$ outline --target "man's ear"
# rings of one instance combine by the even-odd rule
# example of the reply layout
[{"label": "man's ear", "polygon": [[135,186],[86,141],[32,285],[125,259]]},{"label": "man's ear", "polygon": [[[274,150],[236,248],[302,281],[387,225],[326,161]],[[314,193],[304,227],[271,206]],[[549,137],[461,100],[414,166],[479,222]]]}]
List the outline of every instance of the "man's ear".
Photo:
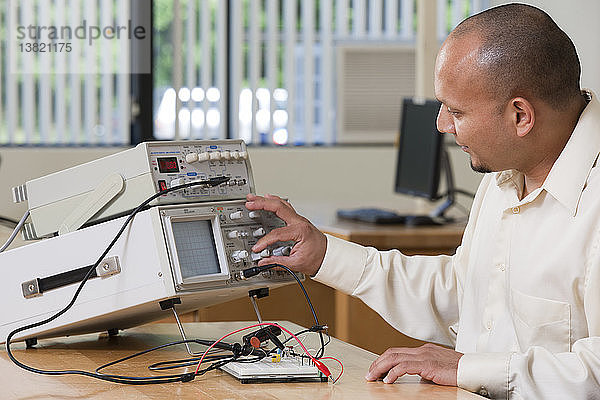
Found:
[{"label": "man's ear", "polygon": [[535,123],[535,111],[533,105],[526,99],[521,97],[518,97],[511,99],[510,104],[511,111],[513,115],[513,121],[517,135],[522,138],[531,131]]}]

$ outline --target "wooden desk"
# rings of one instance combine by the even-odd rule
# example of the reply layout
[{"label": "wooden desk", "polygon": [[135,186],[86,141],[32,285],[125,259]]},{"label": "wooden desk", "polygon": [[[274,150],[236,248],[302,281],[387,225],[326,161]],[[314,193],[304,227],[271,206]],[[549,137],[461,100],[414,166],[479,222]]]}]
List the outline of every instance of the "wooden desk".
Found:
[{"label": "wooden desk", "polygon": [[411,255],[418,254],[430,255],[445,254],[453,254],[461,241],[464,230],[464,225],[422,226],[413,227],[400,225],[379,225],[364,223],[334,220],[317,224],[320,230],[331,235],[366,246],[373,246],[380,250],[399,249],[405,254]]},{"label": "wooden desk", "polygon": [[[367,246],[371,246],[382,250],[397,249],[408,255],[420,254],[424,255],[453,254],[461,242],[464,226],[460,225],[453,225],[429,227],[410,227],[398,225],[390,226],[385,226],[363,223],[334,220],[318,224],[320,230],[333,236]],[[381,353],[390,347],[416,347],[422,345],[424,342],[405,336],[392,327],[376,313],[359,300],[338,291],[334,291],[334,324],[336,337],[353,344],[377,353]]]},{"label": "wooden desk", "polygon": [[[33,374],[16,367],[8,358],[5,351],[0,352],[0,385],[3,399],[157,399],[293,399],[378,399],[399,398],[422,399],[475,399],[481,397],[457,388],[445,387],[423,382],[416,376],[403,377],[394,385],[377,382],[366,382],[363,377],[376,355],[333,338],[326,350],[327,355],[339,357],[344,364],[344,373],[338,383],[307,383],[241,384],[236,379],[221,371],[212,371],[190,382],[139,386],[115,384],[79,376],[46,376]],[[91,334],[72,337],[42,340],[35,349],[25,350],[22,344],[16,344],[14,353],[18,359],[30,365],[50,369],[78,368],[93,371],[97,366],[144,349],[180,339],[177,328],[174,324],[152,324],[127,330],[114,337],[101,334]],[[185,349],[181,348],[169,348],[151,354],[145,358],[131,360],[118,367],[104,371],[131,375],[149,375],[146,366],[154,362],[186,357]],[[215,339],[227,332],[246,325],[244,322],[215,323],[191,323],[184,326],[189,337]],[[281,324],[296,332],[300,327],[290,323]],[[337,374],[339,370],[335,362],[328,363],[333,373]]]},{"label": "wooden desk", "polygon": [[[360,301],[310,279],[306,279],[304,284],[316,309],[320,322],[329,325],[331,334],[349,343],[379,354],[388,348],[402,346],[413,347],[420,346],[423,342],[410,338],[398,332],[388,324],[378,315]],[[315,222],[321,230],[332,235],[364,245],[373,246],[382,250],[397,248],[407,254],[452,254],[460,243],[463,230],[462,226],[423,227],[385,226],[339,221],[332,217],[324,218],[315,217]],[[303,326],[312,326],[314,322],[301,292],[297,285],[293,284],[288,286],[272,290],[270,296],[259,300],[259,307],[263,318],[274,320],[290,320]],[[202,309],[183,316],[185,322],[211,321],[235,321],[256,319],[255,314],[248,297],[235,300]],[[0,243],[4,243],[11,231],[5,227],[0,227]],[[19,235],[10,248],[25,244]],[[373,332],[378,332],[375,341]]]}]

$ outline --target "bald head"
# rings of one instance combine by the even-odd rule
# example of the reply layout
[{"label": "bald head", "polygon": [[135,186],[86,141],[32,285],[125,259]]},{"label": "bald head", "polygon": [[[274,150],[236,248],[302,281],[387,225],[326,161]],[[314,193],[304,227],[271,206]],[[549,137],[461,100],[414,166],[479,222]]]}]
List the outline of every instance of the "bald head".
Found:
[{"label": "bald head", "polygon": [[558,110],[564,110],[580,99],[580,64],[574,45],[570,39],[545,12],[532,6],[521,4],[509,4],[496,7],[472,16],[458,25],[449,37],[447,43],[459,46],[466,43],[468,48],[475,42],[475,53],[469,54],[486,83],[491,95],[502,101],[518,96],[539,99]]}]

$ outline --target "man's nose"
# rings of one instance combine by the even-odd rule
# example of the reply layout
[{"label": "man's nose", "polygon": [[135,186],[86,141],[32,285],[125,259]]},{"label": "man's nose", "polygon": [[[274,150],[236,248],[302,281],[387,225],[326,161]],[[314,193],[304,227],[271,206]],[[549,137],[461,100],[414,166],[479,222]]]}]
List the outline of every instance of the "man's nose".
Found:
[{"label": "man's nose", "polygon": [[456,134],[453,118],[444,106],[445,105],[441,105],[438,114],[436,122],[437,130],[442,133],[451,134]]}]

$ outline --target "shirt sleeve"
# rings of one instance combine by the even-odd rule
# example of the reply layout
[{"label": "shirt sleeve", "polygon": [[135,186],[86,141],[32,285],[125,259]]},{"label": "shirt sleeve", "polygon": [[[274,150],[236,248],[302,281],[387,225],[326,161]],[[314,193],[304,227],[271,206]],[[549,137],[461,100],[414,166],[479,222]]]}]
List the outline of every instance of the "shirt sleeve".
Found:
[{"label": "shirt sleeve", "polygon": [[454,256],[406,256],[396,250],[388,251],[380,251],[371,247],[365,247],[327,235],[327,251],[322,265],[314,279],[360,299],[367,305],[378,313],[395,328],[408,335],[419,339],[454,346],[456,337],[453,327],[457,323],[459,313],[458,306],[459,290],[454,266]]},{"label": "shirt sleeve", "polygon": [[543,347],[533,346],[523,353],[476,353],[466,354],[459,360],[458,378],[458,387],[495,399],[572,399],[570,400],[600,398],[600,337],[590,337],[576,341],[571,352],[553,353]]},{"label": "shirt sleeve", "polygon": [[313,279],[360,299],[396,329],[409,336],[423,340],[455,347],[464,282],[468,266],[466,258],[469,253],[478,213],[481,207],[486,189],[495,179],[495,174],[486,174],[481,182],[471,208],[470,216],[461,243],[454,256],[406,256],[397,250],[383,251],[342,240],[327,234],[327,249],[322,265]]}]

